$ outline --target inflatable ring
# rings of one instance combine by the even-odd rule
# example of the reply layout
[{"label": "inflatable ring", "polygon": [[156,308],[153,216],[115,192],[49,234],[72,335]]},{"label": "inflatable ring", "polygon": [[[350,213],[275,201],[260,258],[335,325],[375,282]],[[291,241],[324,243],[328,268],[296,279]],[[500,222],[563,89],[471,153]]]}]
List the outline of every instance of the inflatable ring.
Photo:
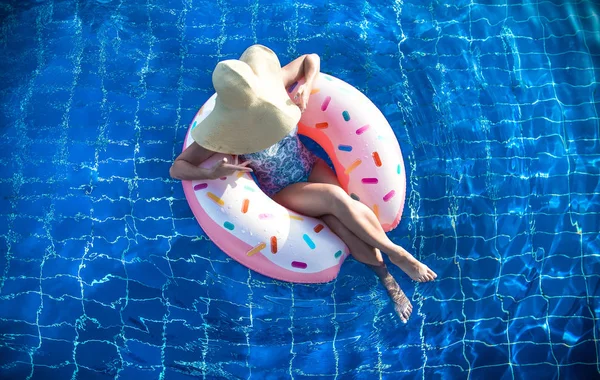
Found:
[{"label": "inflatable ring", "polygon": [[[184,192],[194,215],[207,236],[224,252],[243,265],[266,276],[283,281],[305,283],[321,283],[330,281],[336,277],[343,262],[349,253],[348,247],[318,219],[304,216],[282,207],[262,192],[250,174],[240,172],[231,176],[215,180],[183,181]],[[352,86],[332,76],[320,73],[315,81],[307,108],[300,119],[298,131],[318,143],[330,157],[341,185],[352,198],[365,204],[372,209],[386,231],[395,228],[400,220],[405,200],[406,184],[402,154],[394,133],[384,116],[366,96]],[[201,108],[190,125],[184,144],[184,149],[193,143],[190,132],[214,108],[216,93]],[[201,165],[208,168],[223,157],[228,157],[232,163],[235,157],[219,154],[215,154]],[[298,82],[287,90],[291,94]]]}]

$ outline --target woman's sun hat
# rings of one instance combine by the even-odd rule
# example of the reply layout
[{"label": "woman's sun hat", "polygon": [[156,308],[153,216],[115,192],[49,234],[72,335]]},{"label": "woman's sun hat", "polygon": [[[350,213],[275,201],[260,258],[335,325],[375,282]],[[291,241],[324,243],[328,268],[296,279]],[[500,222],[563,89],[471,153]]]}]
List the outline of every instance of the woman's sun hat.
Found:
[{"label": "woman's sun hat", "polygon": [[261,45],[253,45],[246,50],[238,60],[226,60],[218,63],[212,75],[213,84],[217,94],[215,105],[211,113],[191,131],[192,138],[201,146],[212,151],[229,154],[246,154],[261,151],[273,145],[282,139],[295,128],[301,116],[301,111],[289,98],[283,83],[280,63],[275,53],[270,49]]}]

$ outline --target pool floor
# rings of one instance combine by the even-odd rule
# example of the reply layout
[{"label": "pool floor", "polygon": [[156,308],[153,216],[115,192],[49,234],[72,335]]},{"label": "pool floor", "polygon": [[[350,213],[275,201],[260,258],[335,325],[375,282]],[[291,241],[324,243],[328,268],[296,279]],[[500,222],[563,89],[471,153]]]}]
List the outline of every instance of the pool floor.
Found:
[{"label": "pool floor", "polygon": [[[98,0],[5,1],[0,7],[0,379],[24,379],[585,379],[600,378],[600,116],[600,30],[597,4],[591,1],[472,2],[402,1],[294,1]],[[273,280],[244,268],[214,246],[193,219],[180,183],[169,178],[169,167],[181,149],[189,121],[213,92],[210,74],[218,61],[236,58],[252,43],[262,43],[275,50],[284,64],[303,53],[319,53],[324,70],[361,89],[381,110],[393,127],[403,152],[408,185],[404,218],[389,237],[439,273],[435,283],[415,284],[392,265],[388,266],[414,305],[410,323],[402,325],[379,279],[366,266],[348,258],[335,281],[319,285],[290,284]]]}]

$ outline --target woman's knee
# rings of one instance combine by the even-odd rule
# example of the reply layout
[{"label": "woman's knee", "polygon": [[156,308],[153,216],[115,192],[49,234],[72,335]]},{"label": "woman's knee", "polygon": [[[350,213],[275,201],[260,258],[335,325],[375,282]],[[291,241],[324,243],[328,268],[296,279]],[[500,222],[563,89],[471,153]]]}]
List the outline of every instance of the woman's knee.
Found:
[{"label": "woman's knee", "polygon": [[324,222],[330,227],[332,231],[342,239],[351,249],[352,256],[358,261],[369,265],[378,267],[385,265],[380,250],[370,246],[360,239],[344,226],[342,222],[335,216],[331,214],[327,214],[321,217]]},{"label": "woman's knee", "polygon": [[384,266],[385,264],[381,255],[380,251],[372,247],[365,244],[364,246],[360,246],[352,248],[351,251],[352,256],[358,261],[363,263],[377,267]]},{"label": "woman's knee", "polygon": [[327,204],[329,208],[330,213],[336,216],[338,216],[343,212],[348,210],[351,206],[352,200],[346,192],[341,188],[337,186],[332,185],[327,187]]}]

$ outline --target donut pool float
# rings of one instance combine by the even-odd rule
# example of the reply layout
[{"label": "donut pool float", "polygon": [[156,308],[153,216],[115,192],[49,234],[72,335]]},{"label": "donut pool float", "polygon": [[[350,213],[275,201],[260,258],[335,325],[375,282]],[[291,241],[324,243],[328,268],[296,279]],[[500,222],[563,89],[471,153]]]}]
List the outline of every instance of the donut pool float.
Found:
[{"label": "donut pool float", "polygon": [[[225,253],[243,265],[268,277],[284,281],[302,283],[321,283],[331,281],[336,277],[343,262],[350,252],[347,246],[319,219],[301,215],[283,207],[264,194],[250,174],[241,172],[215,180],[182,181],[185,194],[192,211],[204,232]],[[314,83],[307,107],[298,125],[298,132],[319,144],[330,157],[341,185],[352,198],[363,203],[372,209],[386,232],[396,227],[400,220],[405,200],[406,182],[403,159],[398,142],[389,124],[381,112],[365,95],[349,84],[332,76],[320,73]],[[183,149],[194,143],[190,132],[213,110],[217,94],[214,94],[199,110],[189,127]],[[216,154],[200,165],[208,168],[224,157],[233,163],[237,157],[221,154]],[[298,82],[287,90],[292,95]]]}]

